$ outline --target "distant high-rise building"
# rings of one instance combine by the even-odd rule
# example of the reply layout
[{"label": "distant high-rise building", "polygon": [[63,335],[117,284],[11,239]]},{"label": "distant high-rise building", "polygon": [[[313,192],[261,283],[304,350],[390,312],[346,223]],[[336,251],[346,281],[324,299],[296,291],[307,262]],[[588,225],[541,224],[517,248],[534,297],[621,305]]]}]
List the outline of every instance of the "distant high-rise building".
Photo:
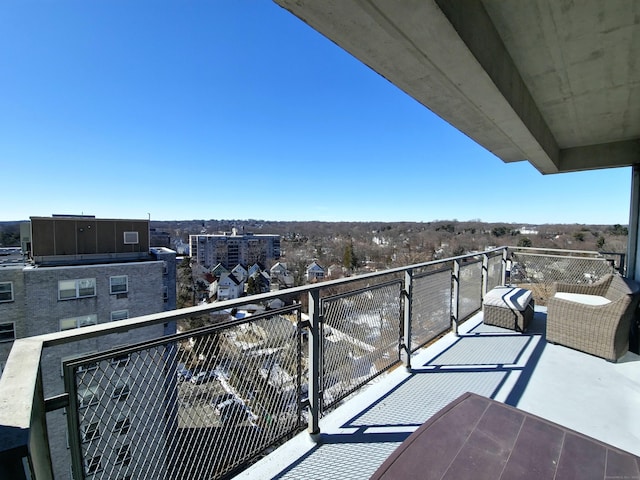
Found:
[{"label": "distant high-rise building", "polygon": [[239,234],[235,229],[229,234],[208,234],[190,235],[190,254],[197,264],[210,268],[219,264],[230,270],[238,264],[247,266],[257,263],[266,268],[270,268],[271,264],[280,258],[280,236],[269,234]]},{"label": "distant high-rise building", "polygon": [[[3,367],[15,339],[88,326],[176,309],[176,253],[164,247],[150,247],[149,220],[122,220],[98,219],[92,216],[54,216],[50,217],[34,217],[21,229],[23,261],[0,263],[0,367]],[[176,332],[175,322],[91,339],[47,349],[41,365],[45,398],[64,393],[62,365],[65,360]],[[47,415],[50,446],[56,478],[70,478],[66,415],[58,410]],[[122,428],[121,422],[129,422],[124,411],[118,418],[105,416],[111,422],[79,426],[87,435],[108,434],[109,429],[117,430],[120,446],[134,442],[133,432]],[[117,392],[105,392],[101,397],[124,405],[123,401],[135,385],[123,384]],[[118,370],[119,378],[127,378],[128,361],[124,360],[111,365]],[[104,402],[88,402],[86,409],[108,408]],[[101,385],[95,385],[95,391],[84,393],[96,399]],[[160,438],[164,433],[159,425],[157,434]],[[125,479],[128,472],[125,464],[122,470]]]}]

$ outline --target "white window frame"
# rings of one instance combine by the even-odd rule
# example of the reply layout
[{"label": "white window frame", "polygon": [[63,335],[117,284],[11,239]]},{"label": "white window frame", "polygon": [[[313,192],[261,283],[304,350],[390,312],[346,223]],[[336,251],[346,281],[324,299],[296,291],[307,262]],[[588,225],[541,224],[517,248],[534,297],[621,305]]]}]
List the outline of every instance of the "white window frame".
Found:
[{"label": "white window frame", "polygon": [[[0,282],[0,303],[9,302],[14,302],[13,282],[9,281],[10,282]],[[8,285],[9,287],[8,292],[9,294],[9,298],[5,298],[2,296],[6,295],[7,291],[3,291],[3,287],[6,287]]]},{"label": "white window frame", "polygon": [[100,437],[101,436],[100,429],[100,424],[98,421],[94,421],[87,424],[82,425],[81,428],[82,442],[88,442]]},{"label": "white window frame", "polygon": [[[110,288],[110,294],[128,293],[128,275],[118,275],[116,276],[111,276],[109,280]],[[122,283],[122,279],[124,279],[124,283]],[[121,288],[124,284],[124,289]]]},{"label": "white window frame", "polygon": [[129,318],[129,311],[125,309],[126,310],[122,310],[112,311],[110,314],[110,321],[115,321],[127,319]]},{"label": "white window frame", "polygon": [[123,238],[124,244],[129,244],[133,245],[139,243],[139,232],[135,231],[125,231],[123,234]]},{"label": "white window frame", "polygon": [[122,401],[127,399],[131,392],[130,387],[128,381],[124,380],[119,380],[115,387],[112,394],[112,398]]},{"label": "white window frame", "polygon": [[96,296],[96,278],[84,278],[82,279],[59,280],[58,285],[58,300],[67,300],[92,297]]},{"label": "white window frame", "polygon": [[78,404],[79,408],[83,408],[91,405],[95,405],[99,403],[99,399],[100,391],[98,385],[88,386],[85,388],[78,390]]},{"label": "white window frame", "polygon": [[85,462],[85,469],[87,475],[92,475],[99,472],[103,470],[101,462],[101,455],[96,455],[86,459]]},{"label": "white window frame", "polygon": [[[61,319],[59,322],[60,331],[70,330],[75,328],[79,328],[87,326],[97,325],[98,323],[97,314],[83,315],[85,316],[72,317]],[[65,326],[63,329],[63,325]]]},{"label": "white window frame", "polygon": [[[15,322],[2,322],[0,325],[0,343],[11,342],[16,339],[15,326]],[[11,338],[4,338],[4,333],[11,333]]]},{"label": "white window frame", "polygon": [[[84,353],[72,355],[70,356],[66,356],[61,359],[61,377],[65,376],[64,375],[64,366],[65,362],[71,361],[82,357],[91,354],[97,353],[97,351],[92,351]],[[77,366],[76,373],[82,373],[94,370],[97,370],[99,366],[99,362],[93,362],[84,366]]]},{"label": "white window frame", "polygon": [[114,356],[111,360],[111,364],[114,366],[118,367],[122,367],[128,365],[130,357],[130,355],[128,354],[121,354],[123,355]]},{"label": "white window frame", "polygon": [[131,450],[130,444],[123,444],[118,447],[116,451],[116,458],[114,464],[119,464],[124,463],[125,465],[130,463],[131,459],[132,459]]},{"label": "white window frame", "polygon": [[131,427],[131,423],[130,419],[128,415],[122,416],[117,419],[114,428],[114,433],[117,433],[121,435],[126,435],[130,431]]}]

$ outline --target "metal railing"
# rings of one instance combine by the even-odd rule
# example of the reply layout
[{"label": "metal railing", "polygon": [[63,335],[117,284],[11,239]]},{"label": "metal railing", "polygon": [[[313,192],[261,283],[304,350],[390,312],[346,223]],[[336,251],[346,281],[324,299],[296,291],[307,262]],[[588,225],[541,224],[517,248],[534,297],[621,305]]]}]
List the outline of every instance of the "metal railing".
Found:
[{"label": "metal railing", "polygon": [[300,310],[297,305],[283,309],[200,329],[146,343],[69,361],[64,364],[69,403],[70,442],[76,452],[74,470],[96,478],[112,479],[130,475],[136,478],[216,478],[238,467],[268,446],[300,428],[301,354]]},{"label": "metal railing", "polygon": [[[458,325],[481,308],[484,294],[494,286],[508,282],[547,289],[549,281],[593,281],[614,267],[603,256],[593,253],[498,248],[490,251],[269,293],[19,340],[15,342],[0,382],[0,477],[45,479],[53,476],[49,442],[62,441],[54,421],[63,421],[68,431],[68,460],[76,478],[226,478],[305,428],[312,434],[319,434],[319,419],[377,376],[402,362],[410,369],[411,353],[451,330],[457,333]],[[93,342],[94,353],[77,355],[62,362],[64,390],[45,399],[49,377],[42,373],[57,347]],[[155,336],[116,348],[101,348],[108,338],[165,325],[176,321],[179,333]],[[266,310],[242,317],[236,312],[246,306],[265,304],[278,297],[288,305],[278,310]],[[187,331],[180,331],[195,319],[205,326]]]},{"label": "metal railing", "polygon": [[[610,253],[606,256],[597,252],[568,250],[540,249],[520,247],[509,249],[510,264],[508,268],[509,274],[508,280],[511,284],[518,285],[533,291],[536,304],[546,305],[547,300],[553,293],[553,282],[559,282],[580,284],[585,283],[589,284],[597,281],[605,275],[616,271],[616,264]],[[621,260],[622,265],[625,260]]]}]

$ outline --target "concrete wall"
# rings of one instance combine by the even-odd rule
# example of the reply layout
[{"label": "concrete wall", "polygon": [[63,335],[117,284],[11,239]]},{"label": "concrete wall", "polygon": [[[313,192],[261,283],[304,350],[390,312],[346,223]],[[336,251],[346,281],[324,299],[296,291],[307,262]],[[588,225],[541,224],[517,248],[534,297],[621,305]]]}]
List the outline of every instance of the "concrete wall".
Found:
[{"label": "concrete wall", "polygon": [[[5,323],[14,322],[16,338],[25,337],[25,290],[22,271],[23,267],[11,266],[9,267],[0,267],[0,282],[11,282],[13,286],[13,301],[7,302],[0,302],[0,323]],[[0,374],[2,370],[10,352],[13,342],[0,342]]]}]

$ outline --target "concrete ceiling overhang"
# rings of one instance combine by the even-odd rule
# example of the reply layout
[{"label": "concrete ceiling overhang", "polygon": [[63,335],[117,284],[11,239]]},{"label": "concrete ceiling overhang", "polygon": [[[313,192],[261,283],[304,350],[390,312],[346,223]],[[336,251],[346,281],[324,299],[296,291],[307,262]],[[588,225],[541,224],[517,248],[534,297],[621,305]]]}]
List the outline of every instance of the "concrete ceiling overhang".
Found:
[{"label": "concrete ceiling overhang", "polygon": [[582,0],[578,2],[552,0],[274,0],[435,113],[506,162],[527,160],[543,174],[633,165],[640,162],[640,2],[636,0]]}]

